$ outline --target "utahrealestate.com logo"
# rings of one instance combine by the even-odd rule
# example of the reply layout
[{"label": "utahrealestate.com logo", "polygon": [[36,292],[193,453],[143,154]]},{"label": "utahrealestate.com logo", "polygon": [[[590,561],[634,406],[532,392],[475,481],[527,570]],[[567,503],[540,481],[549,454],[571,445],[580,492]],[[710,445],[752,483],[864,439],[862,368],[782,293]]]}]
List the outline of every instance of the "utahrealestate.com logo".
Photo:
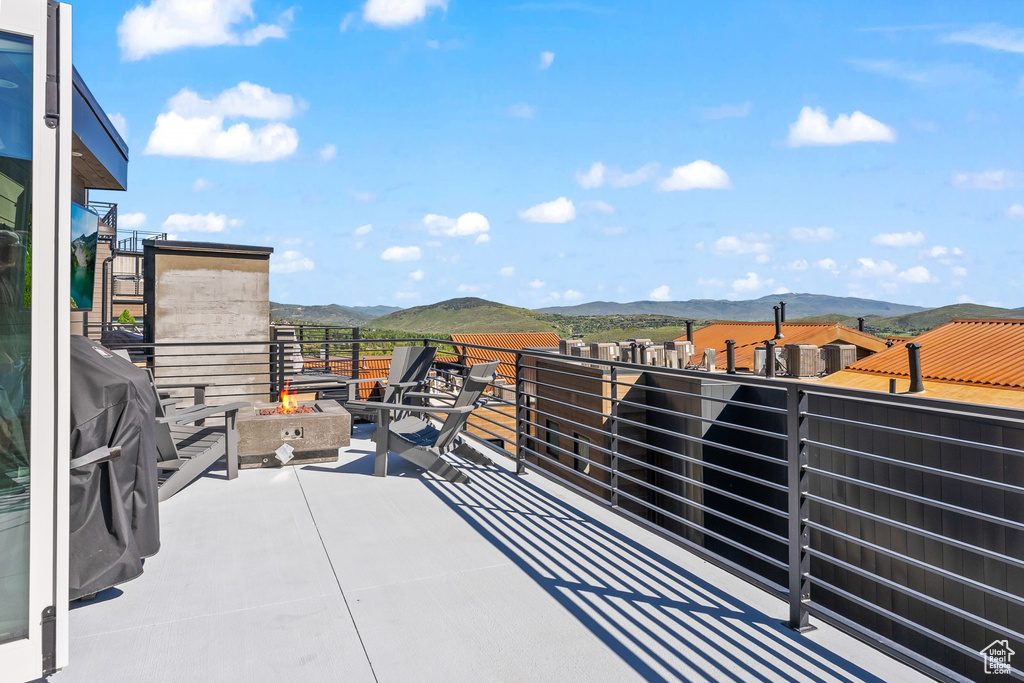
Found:
[{"label": "utahrealestate.com logo", "polygon": [[1015,653],[1009,646],[1009,641],[1004,639],[994,641],[980,651],[984,658],[984,674],[1008,674],[1012,671],[1011,663],[1011,659]]}]

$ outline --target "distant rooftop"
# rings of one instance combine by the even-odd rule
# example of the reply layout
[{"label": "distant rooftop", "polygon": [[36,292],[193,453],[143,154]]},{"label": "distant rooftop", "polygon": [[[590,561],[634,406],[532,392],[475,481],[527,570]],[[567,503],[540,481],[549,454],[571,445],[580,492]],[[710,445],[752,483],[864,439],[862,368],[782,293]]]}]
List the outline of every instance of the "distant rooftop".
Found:
[{"label": "distant rooftop", "polygon": [[[750,370],[754,364],[754,350],[768,339],[772,339],[775,333],[775,322],[752,322],[727,321],[713,323],[694,332],[693,339],[698,359],[704,348],[713,348],[723,360],[726,352],[726,340],[731,339],[735,340],[736,367]],[[870,352],[879,352],[887,348],[883,339],[834,322],[812,323],[808,322],[796,323],[787,322],[782,324],[783,339],[779,340],[778,344],[806,344],[818,346],[831,343],[842,343],[853,344]],[[675,341],[686,341],[686,336],[682,335]]]}]

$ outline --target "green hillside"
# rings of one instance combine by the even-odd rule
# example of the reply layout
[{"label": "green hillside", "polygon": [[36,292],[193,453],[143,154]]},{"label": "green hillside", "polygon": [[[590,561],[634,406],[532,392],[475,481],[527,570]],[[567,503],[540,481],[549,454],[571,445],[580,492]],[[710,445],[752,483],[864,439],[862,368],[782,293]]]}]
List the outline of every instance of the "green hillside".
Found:
[{"label": "green hillside", "polygon": [[302,322],[319,325],[358,326],[363,325],[381,316],[401,310],[395,307],[380,306],[366,307],[348,307],[335,304],[306,306],[285,304],[270,302],[271,316],[276,320],[291,322]]},{"label": "green hillside", "polygon": [[381,329],[416,331],[433,334],[470,333],[491,332],[495,333],[524,332],[557,332],[557,327],[552,316],[525,309],[513,307],[477,298],[457,298],[431,305],[408,308],[373,320],[371,327]]},{"label": "green hillside", "polygon": [[1024,318],[1024,310],[999,308],[973,304],[957,304],[910,314],[874,320],[869,323],[870,331],[883,336],[902,334],[916,335],[934,328],[958,318]]}]

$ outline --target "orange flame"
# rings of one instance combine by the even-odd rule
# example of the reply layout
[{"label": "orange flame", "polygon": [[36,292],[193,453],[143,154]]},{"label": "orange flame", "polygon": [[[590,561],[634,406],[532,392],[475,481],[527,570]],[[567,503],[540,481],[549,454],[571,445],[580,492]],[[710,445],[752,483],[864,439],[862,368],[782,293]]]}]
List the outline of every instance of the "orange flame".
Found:
[{"label": "orange flame", "polygon": [[282,407],[279,408],[279,412],[284,414],[295,413],[298,409],[298,402],[295,396],[297,392],[289,392],[290,379],[286,384],[285,388],[280,393]]}]

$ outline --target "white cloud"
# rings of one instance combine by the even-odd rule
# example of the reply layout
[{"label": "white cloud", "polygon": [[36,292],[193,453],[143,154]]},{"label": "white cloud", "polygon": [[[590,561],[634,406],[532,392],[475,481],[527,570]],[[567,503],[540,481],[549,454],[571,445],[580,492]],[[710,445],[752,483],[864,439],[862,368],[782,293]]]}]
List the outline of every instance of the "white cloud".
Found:
[{"label": "white cloud", "polygon": [[959,303],[973,303],[973,299],[970,295],[966,294],[962,294],[958,296],[957,301]]},{"label": "white cloud", "polygon": [[346,32],[356,18],[356,12],[348,12],[343,18],[339,25],[339,29],[342,33]]},{"label": "white cloud", "polygon": [[510,106],[508,109],[508,115],[515,118],[532,119],[535,117],[537,109],[536,107],[525,103],[518,103]]},{"label": "white cloud", "polygon": [[623,226],[611,226],[603,228],[602,232],[606,235],[613,236],[623,234],[628,230]]},{"label": "white cloud", "polygon": [[333,144],[327,144],[319,150],[318,154],[322,160],[327,161],[333,160],[336,156],[336,146]]},{"label": "white cloud", "polygon": [[833,274],[838,274],[839,270],[838,265],[834,259],[830,258],[826,258],[820,260],[815,263],[815,267],[829,272]]},{"label": "white cloud", "polygon": [[565,223],[576,219],[576,210],[572,201],[560,196],[558,199],[536,205],[526,210],[522,210],[517,213],[523,221],[538,223]]},{"label": "white cloud", "polygon": [[117,131],[124,140],[127,140],[129,129],[126,118],[120,113],[114,113],[107,116]]},{"label": "white cloud", "polygon": [[764,279],[755,272],[748,272],[745,278],[734,280],[732,284],[733,291],[737,293],[748,293],[766,289],[775,286],[774,278]]},{"label": "white cloud", "polygon": [[841,114],[830,124],[827,116],[821,108],[802,107],[797,121],[790,125],[788,141],[789,146],[796,147],[807,145],[842,145],[861,142],[896,142],[896,132],[888,126],[859,111],[849,115]]},{"label": "white cloud", "polygon": [[697,160],[684,166],[675,167],[669,177],[662,180],[657,187],[662,191],[686,191],[696,189],[731,189],[732,185],[728,175],[721,167],[704,160]]},{"label": "white cloud", "polygon": [[858,258],[860,267],[853,272],[857,277],[871,277],[880,278],[893,275],[897,270],[895,265],[885,260],[877,262],[870,258]]},{"label": "white cloud", "polygon": [[422,255],[420,248],[416,246],[410,246],[406,247],[398,246],[392,246],[385,249],[381,254],[380,259],[388,261],[412,261],[419,260]]},{"label": "white cloud", "polygon": [[716,289],[719,289],[724,286],[724,283],[720,280],[716,278],[704,278],[702,277],[697,279],[697,284],[704,287],[708,287]]},{"label": "white cloud", "polygon": [[533,289],[539,289],[544,287],[546,283],[538,279],[534,279],[529,283],[529,287]]},{"label": "white cloud", "polygon": [[456,290],[460,293],[475,293],[479,291],[480,287],[476,285],[464,284],[459,284]]},{"label": "white cloud", "polygon": [[456,237],[469,236],[488,232],[490,228],[489,222],[482,214],[475,212],[469,212],[462,215],[457,219],[452,219],[442,215],[429,214],[424,217],[423,222],[432,236]]},{"label": "white cloud", "polygon": [[576,290],[570,289],[563,294],[563,298],[567,301],[574,301],[578,300],[582,298],[582,293]]},{"label": "white cloud", "polygon": [[424,277],[425,273],[422,269],[417,269],[409,274],[410,278],[415,281],[422,281]]},{"label": "white cloud", "polygon": [[275,24],[260,24],[246,31],[239,32],[239,24],[251,22],[256,18],[252,8],[253,0],[222,0],[198,2],[191,0],[153,0],[148,6],[137,5],[124,15],[117,29],[118,39],[123,61],[132,61],[186,47],[203,47],[219,45],[257,45],[267,38],[285,38],[293,18],[293,9],[283,12]]},{"label": "white cloud", "polygon": [[417,299],[420,297],[420,293],[415,291],[399,291],[394,293],[394,298],[397,300],[406,300]]},{"label": "white cloud", "polygon": [[927,283],[932,281],[932,277],[928,269],[922,266],[914,266],[904,271],[900,272],[898,276],[899,280],[910,283],[918,284]]},{"label": "white cloud", "polygon": [[798,227],[790,229],[790,236],[794,241],[811,243],[826,242],[832,241],[836,239],[838,235],[834,229],[829,227],[809,228]]},{"label": "white cloud", "polygon": [[750,101],[737,105],[723,104],[717,107],[704,108],[700,111],[704,119],[711,120],[716,120],[728,118],[742,118],[749,115],[751,108],[751,103]]},{"label": "white cloud", "polygon": [[431,39],[426,41],[426,46],[430,49],[435,49],[435,50],[440,48],[440,42],[437,40]]},{"label": "white cloud", "polygon": [[768,242],[770,236],[766,234],[747,233],[741,237],[728,235],[718,238],[712,246],[712,251],[718,255],[737,255],[754,254],[767,256],[771,248]]},{"label": "white cloud", "polygon": [[270,265],[270,272],[279,273],[291,273],[314,270],[315,266],[314,262],[297,251],[285,251],[279,254],[272,254]]},{"label": "white cloud", "polygon": [[545,70],[549,68],[552,64],[555,58],[555,54],[550,51],[544,51],[540,54],[539,67],[541,70]]},{"label": "white cloud", "polygon": [[363,8],[363,19],[367,22],[383,28],[396,28],[412,24],[424,20],[429,10],[436,8],[446,11],[448,4],[448,0],[367,0]]},{"label": "white cloud", "polygon": [[610,214],[616,212],[613,206],[603,201],[594,201],[586,200],[580,203],[581,209],[588,211],[606,214]]},{"label": "white cloud", "polygon": [[124,213],[117,216],[118,227],[122,227],[126,229],[134,229],[142,227],[146,222],[146,214],[141,212],[137,213]]},{"label": "white cloud", "polygon": [[1018,204],[1014,204],[1007,209],[1005,213],[1008,218],[1015,220],[1024,220],[1024,205]]},{"label": "white cloud", "polygon": [[208,180],[201,178],[197,178],[194,182],[191,188],[193,192],[198,192],[203,191],[209,189],[212,185]]},{"label": "white cloud", "polygon": [[263,86],[244,81],[236,86],[225,90],[212,100],[203,99],[194,91],[185,87],[168,101],[168,109],[186,118],[197,118],[213,116],[232,118],[242,117],[272,120],[281,120],[290,118],[307,108],[305,102],[290,95],[277,93]]},{"label": "white cloud", "polygon": [[478,235],[474,241],[474,244],[477,245],[481,244],[488,243],[491,239],[490,235],[486,233],[483,233]]},{"label": "white cloud", "polygon": [[211,212],[207,214],[195,214],[191,215],[180,213],[170,215],[164,222],[162,226],[165,232],[196,232],[219,233],[227,229],[241,226],[243,221],[236,219],[228,219],[224,214],[215,214]]},{"label": "white cloud", "polygon": [[966,277],[968,273],[967,269],[961,266],[957,266],[952,268],[952,274],[956,277]]},{"label": "white cloud", "polygon": [[606,171],[604,165],[600,162],[595,162],[587,172],[577,171],[575,176],[578,184],[585,189],[591,189],[599,187],[604,184]]},{"label": "white cloud", "polygon": [[925,235],[919,231],[917,232],[889,233],[883,233],[875,235],[871,240],[872,244],[896,248],[903,248],[917,246],[921,245],[925,240]]},{"label": "white cloud", "polygon": [[1024,185],[1024,173],[1002,170],[974,173],[969,172],[955,173],[952,177],[952,183],[955,188],[960,189],[1001,190],[1016,188]]},{"label": "white cloud", "polygon": [[848,62],[858,70],[876,74],[884,77],[924,86],[947,86],[965,83],[981,85],[990,83],[994,79],[985,72],[969,65],[950,63],[918,64],[893,60],[861,59],[853,59]]},{"label": "white cloud", "polygon": [[354,236],[364,236],[368,234],[372,231],[372,224],[366,224],[356,228],[353,232]]},{"label": "white cloud", "polygon": [[515,267],[511,266],[508,266],[501,268],[499,272],[502,277],[512,277],[515,273]]},{"label": "white cloud", "polygon": [[950,34],[943,37],[943,42],[975,45],[994,50],[1015,53],[1024,53],[1024,30],[1005,26],[997,23],[993,23],[975,26],[969,29]]},{"label": "white cloud", "polygon": [[611,186],[618,188],[631,187],[645,183],[652,179],[660,166],[656,163],[652,162],[645,165],[635,171],[628,173],[623,173],[613,168],[609,173],[608,181]]},{"label": "white cloud", "polygon": [[791,270],[801,271],[808,269],[808,262],[803,259],[800,259],[789,262],[786,267]]},{"label": "white cloud", "polygon": [[240,162],[260,162],[281,159],[294,153],[298,144],[298,135],[294,129],[280,122],[269,123],[253,130],[248,123],[236,123],[225,129],[225,118],[287,119],[303,109],[305,104],[289,95],[273,93],[270,89],[242,81],[236,87],[226,90],[213,100],[202,99],[194,91],[183,89],[168,101],[168,111],[159,115],[145,149],[146,154],[216,159]]},{"label": "white cloud", "polygon": [[930,256],[937,258],[945,255],[950,251],[947,247],[939,245],[935,245],[925,252]]},{"label": "white cloud", "polygon": [[371,192],[365,192],[353,191],[349,194],[355,202],[362,204],[366,204],[375,201],[376,195]]},{"label": "white cloud", "polygon": [[670,301],[670,289],[668,285],[662,285],[653,289],[649,294],[649,298],[653,301]]}]

